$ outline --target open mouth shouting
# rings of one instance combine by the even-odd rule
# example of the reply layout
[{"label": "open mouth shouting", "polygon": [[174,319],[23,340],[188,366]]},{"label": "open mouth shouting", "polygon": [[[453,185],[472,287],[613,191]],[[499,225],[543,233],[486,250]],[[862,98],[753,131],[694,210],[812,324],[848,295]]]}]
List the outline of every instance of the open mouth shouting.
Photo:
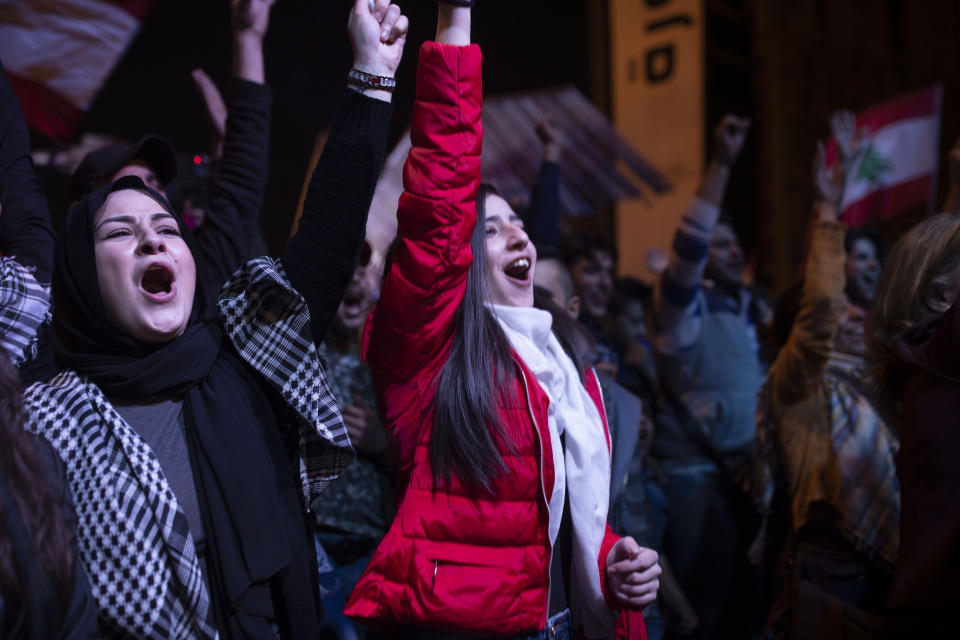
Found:
[{"label": "open mouth shouting", "polygon": [[154,263],[147,266],[141,276],[139,286],[142,294],[150,300],[156,302],[165,302],[173,298],[176,293],[176,288],[175,277],[172,270],[168,265],[161,263]]},{"label": "open mouth shouting", "polygon": [[342,320],[349,323],[360,321],[364,318],[374,302],[376,297],[376,291],[370,291],[368,286],[361,282],[355,279],[348,287],[344,294],[338,313]]},{"label": "open mouth shouting", "polygon": [[532,281],[530,273],[532,263],[529,257],[524,256],[516,259],[505,266],[503,270],[508,279],[521,286],[529,285]]}]

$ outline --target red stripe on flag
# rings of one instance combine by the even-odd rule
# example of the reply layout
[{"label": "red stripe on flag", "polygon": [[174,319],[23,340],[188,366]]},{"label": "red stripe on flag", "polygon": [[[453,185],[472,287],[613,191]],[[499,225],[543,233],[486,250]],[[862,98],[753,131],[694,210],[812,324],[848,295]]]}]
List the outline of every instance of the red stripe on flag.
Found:
[{"label": "red stripe on flag", "polygon": [[142,22],[146,16],[156,3],[156,0],[107,0],[106,3],[119,7],[138,20]]},{"label": "red stripe on flag", "polygon": [[857,115],[857,124],[861,134],[869,134],[897,120],[935,116],[939,112],[940,92],[938,85],[927,89],[903,95],[873,106],[863,111]]},{"label": "red stripe on flag", "polygon": [[52,140],[64,141],[69,139],[84,115],[83,111],[58,93],[43,85],[8,72],[8,77],[16,95],[29,128],[39,131]]},{"label": "red stripe on flag", "polygon": [[[878,130],[899,120],[926,117],[936,117],[939,113],[941,98],[941,85],[935,85],[926,89],[899,96],[870,107],[856,115],[857,133],[861,138],[870,136]],[[827,142],[827,166],[832,167],[836,161],[838,153],[835,139],[831,136]]]},{"label": "red stripe on flag", "polygon": [[859,227],[871,221],[889,218],[907,209],[919,206],[924,206],[928,203],[933,185],[933,176],[927,175],[887,188],[875,191],[861,199],[847,206],[843,213],[843,220],[852,227]]}]

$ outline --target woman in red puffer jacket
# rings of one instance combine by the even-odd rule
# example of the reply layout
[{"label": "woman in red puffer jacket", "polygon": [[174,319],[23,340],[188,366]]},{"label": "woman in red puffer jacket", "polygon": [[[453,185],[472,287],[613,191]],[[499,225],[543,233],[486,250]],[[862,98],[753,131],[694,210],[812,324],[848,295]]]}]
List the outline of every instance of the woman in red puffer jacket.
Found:
[{"label": "woman in red puffer jacket", "polygon": [[606,524],[610,476],[610,446],[599,386],[592,370],[582,374],[551,330],[552,315],[532,306],[536,253],[515,213],[493,190],[480,184],[481,120],[481,57],[479,47],[470,44],[470,8],[441,3],[437,42],[426,42],[420,52],[410,151],[404,171],[404,192],[399,201],[397,246],[378,305],[368,323],[367,357],[388,423],[399,451],[401,488],[396,519],[355,588],[344,612],[379,626],[403,626],[410,637],[570,637],[572,628],[591,638],[611,637],[618,607],[638,609],[655,599],[660,571],[655,552],[640,548],[632,538],[617,539]]}]

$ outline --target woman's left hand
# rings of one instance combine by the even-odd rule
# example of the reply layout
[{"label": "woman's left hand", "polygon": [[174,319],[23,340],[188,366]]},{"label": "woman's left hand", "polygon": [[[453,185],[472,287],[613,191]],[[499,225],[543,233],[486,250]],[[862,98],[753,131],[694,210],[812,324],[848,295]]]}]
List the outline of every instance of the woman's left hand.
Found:
[{"label": "woman's left hand", "polygon": [[399,6],[387,0],[355,0],[348,22],[348,30],[354,53],[354,67],[371,74],[393,77],[401,60],[409,25],[407,17],[403,15]]},{"label": "woman's left hand", "polygon": [[657,552],[640,546],[632,537],[627,536],[620,539],[611,549],[606,559],[606,577],[608,589],[620,603],[627,607],[640,609],[652,603],[656,598],[659,587],[659,577],[661,573]]}]

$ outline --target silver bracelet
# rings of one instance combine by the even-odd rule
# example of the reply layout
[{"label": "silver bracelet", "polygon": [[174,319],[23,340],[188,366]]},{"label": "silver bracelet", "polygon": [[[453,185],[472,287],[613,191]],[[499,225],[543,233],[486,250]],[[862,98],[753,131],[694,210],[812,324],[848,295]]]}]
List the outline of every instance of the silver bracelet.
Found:
[{"label": "silver bracelet", "polygon": [[392,93],[396,87],[396,78],[389,76],[381,76],[369,73],[353,67],[348,73],[348,82],[352,85],[359,85],[360,92],[369,89],[374,89],[383,90]]}]

